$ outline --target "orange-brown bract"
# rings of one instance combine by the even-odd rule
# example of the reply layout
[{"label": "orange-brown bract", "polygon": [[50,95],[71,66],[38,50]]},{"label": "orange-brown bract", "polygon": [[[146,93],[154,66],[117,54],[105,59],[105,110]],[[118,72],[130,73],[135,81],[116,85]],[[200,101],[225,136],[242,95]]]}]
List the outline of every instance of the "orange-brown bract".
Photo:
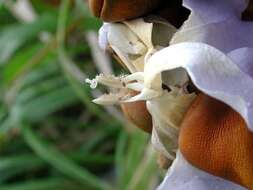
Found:
[{"label": "orange-brown bract", "polygon": [[150,12],[151,11],[157,8],[162,1],[163,0],[89,0],[90,9],[96,17],[99,17],[103,20],[109,22],[115,22],[138,17]]},{"label": "orange-brown bract", "polygon": [[190,13],[191,12],[182,6],[182,0],[171,0],[167,1],[163,0],[130,0],[132,1],[126,0],[89,0],[90,8],[94,15],[100,18],[105,21],[110,22],[116,22],[135,18],[146,15],[149,13],[159,16],[167,20],[176,27],[180,27],[187,18]]},{"label": "orange-brown bract", "polygon": [[252,190],[253,188],[253,133],[249,131],[242,117],[227,105],[219,101],[202,94],[200,94],[195,100],[188,111],[182,123],[179,140],[179,146],[182,153],[188,161],[197,167],[212,174],[232,181],[242,185]]},{"label": "orange-brown bract", "polygon": [[[122,107],[123,112],[128,119],[139,128],[149,133],[153,132],[152,131],[152,118],[148,111],[147,110],[145,101],[137,101],[139,102],[127,103],[121,104],[121,109]],[[137,94],[137,92],[133,91],[131,93],[132,97],[133,96]]]}]

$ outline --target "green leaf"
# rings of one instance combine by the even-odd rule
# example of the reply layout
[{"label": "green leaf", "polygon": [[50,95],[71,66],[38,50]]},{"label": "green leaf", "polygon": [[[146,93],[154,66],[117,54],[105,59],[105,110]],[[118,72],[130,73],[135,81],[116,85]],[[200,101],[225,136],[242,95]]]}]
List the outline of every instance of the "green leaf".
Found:
[{"label": "green leaf", "polygon": [[0,0],[0,10],[2,8],[4,0]]},{"label": "green leaf", "polygon": [[81,190],[81,188],[78,188],[78,186],[66,180],[58,178],[53,178],[49,179],[39,180],[34,180],[17,184],[1,186],[0,187],[1,190],[57,190],[55,189],[64,190]]},{"label": "green leaf", "polygon": [[32,45],[21,51],[16,53],[13,57],[3,69],[3,78],[5,83],[9,82],[9,81],[14,79],[18,72],[31,58],[42,46],[42,44],[41,43],[37,43],[33,45]]},{"label": "green leaf", "polygon": [[[25,104],[30,102],[28,101],[33,101],[35,98],[43,96],[50,96],[50,93],[57,90],[57,89],[62,90],[61,88],[65,88],[67,86],[66,83],[65,79],[60,75],[56,76],[48,77],[43,80],[39,81],[36,83],[31,83],[31,85],[21,90],[16,98],[15,103],[18,104]],[[73,98],[75,97],[74,95]]]},{"label": "green leaf", "polygon": [[155,189],[155,186],[157,186],[158,177],[157,174],[157,167],[155,153],[151,148],[148,142],[148,136],[138,131],[128,135],[124,132],[120,135],[117,143],[116,156],[116,163],[118,183],[118,189],[127,190],[129,189],[134,190],[150,190]]},{"label": "green leaf", "polygon": [[[26,102],[16,102],[11,108],[9,116],[1,123],[0,128],[0,134],[6,134],[10,129],[14,127],[18,127],[20,122],[22,121],[37,122],[41,121],[51,114],[64,108],[78,102],[78,99],[74,92],[73,92],[71,87],[67,86],[58,86],[58,87],[44,94],[42,94],[33,98]],[[26,94],[27,97],[22,97],[23,100],[31,98],[29,97],[34,95],[30,94]],[[35,92],[31,92],[35,94],[37,93]],[[20,94],[24,96],[26,95],[22,94]],[[16,99],[19,100],[19,98]]]},{"label": "green leaf", "polygon": [[118,186],[121,187],[123,183],[125,174],[127,168],[125,166],[125,154],[126,156],[125,150],[127,146],[128,138],[128,136],[126,132],[122,131],[119,136],[118,139],[117,143],[115,157],[116,171],[117,176]]},{"label": "green leaf", "polygon": [[33,87],[39,83],[44,81],[52,80],[52,78],[57,77],[61,77],[63,78],[54,56],[51,58],[49,58],[43,61],[44,62],[37,67],[34,67],[23,79],[23,80],[19,82],[22,82],[22,89],[25,88]]},{"label": "green leaf", "polygon": [[[13,156],[7,157],[0,157],[0,171],[9,170],[11,170],[15,168],[21,168],[19,169],[25,168],[27,169],[29,167],[34,167],[38,165],[42,165],[40,164],[43,163],[43,160],[39,159],[35,156],[30,154],[26,154],[26,155]],[[1,171],[0,173],[2,173]]]},{"label": "green leaf", "polygon": [[[21,155],[9,156],[4,157],[0,157],[0,183],[10,178],[22,173],[23,172],[31,172],[35,170],[40,168],[47,167],[47,162],[44,161],[44,160],[37,156],[33,154],[23,154]],[[106,155],[102,154],[95,154],[79,152],[72,152],[66,154],[68,158],[82,164],[88,165],[91,164],[95,164],[98,166],[109,164],[113,163],[113,157],[111,156]]]},{"label": "green leaf", "polygon": [[121,182],[120,186],[123,187],[127,185],[131,179],[134,174],[136,169],[141,162],[142,157],[143,159],[143,154],[145,150],[145,148],[147,144],[147,136],[144,134],[138,131],[130,135],[127,150],[126,148],[124,149],[128,151],[121,152],[121,154],[124,154],[124,161],[121,161],[122,166],[124,172],[121,176],[120,182]]},{"label": "green leaf", "polygon": [[155,189],[158,185],[157,183],[159,179],[157,173],[158,167],[156,161],[156,153],[151,146],[152,145],[148,145],[146,146],[145,147],[145,151],[142,156],[142,157],[135,169],[128,183],[124,188],[124,189],[129,190],[127,189],[136,190],[144,189],[147,190],[151,190]]},{"label": "green leaf", "polygon": [[0,184],[4,184],[4,182],[17,174],[22,172],[22,169],[18,168],[13,168],[12,170],[8,170],[1,173],[0,176]]},{"label": "green leaf", "polygon": [[12,111],[12,113],[16,115],[15,117],[19,117],[20,119],[32,122],[38,121],[43,119],[50,114],[51,114],[67,106],[77,102],[78,100],[76,96],[73,92],[71,87],[67,86],[59,88],[58,88],[52,91],[38,97],[34,98],[30,101],[24,105],[15,105]]},{"label": "green leaf", "polygon": [[44,144],[42,140],[37,136],[34,133],[30,127],[26,126],[24,126],[22,132],[23,130],[23,135],[25,140],[30,147],[43,159],[49,163],[56,169],[63,174],[85,186],[87,184],[101,190],[108,190],[112,188],[107,184],[84,168],[80,167],[70,160],[60,152],[55,149],[54,148]]},{"label": "green leaf", "polygon": [[16,51],[18,49],[33,39],[38,36],[39,32],[46,31],[51,31],[55,29],[56,22],[55,18],[48,15],[43,16],[32,23],[26,24],[15,24],[4,28],[0,33],[0,65],[6,64],[9,59]]},{"label": "green leaf", "polygon": [[35,168],[39,168],[43,166],[45,162],[42,160],[33,155],[28,154],[26,155],[15,156],[7,157],[3,157],[5,158],[0,157],[0,182],[4,181],[7,179],[23,172],[26,171],[34,170]]}]

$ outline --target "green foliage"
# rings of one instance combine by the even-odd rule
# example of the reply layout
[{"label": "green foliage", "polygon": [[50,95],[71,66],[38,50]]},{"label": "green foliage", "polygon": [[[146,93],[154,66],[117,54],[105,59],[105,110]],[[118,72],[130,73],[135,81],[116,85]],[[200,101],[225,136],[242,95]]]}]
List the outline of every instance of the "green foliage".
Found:
[{"label": "green foliage", "polygon": [[85,32],[98,29],[102,23],[90,15],[85,1],[77,0],[72,4],[67,0],[63,0],[57,8],[41,0],[31,0],[33,6],[38,15],[37,19],[30,23],[26,23],[17,19],[5,2],[0,0],[0,132],[0,190],[49,190],[53,189],[70,190],[116,189],[129,190],[143,190],[154,189],[159,179],[159,173],[157,168],[155,154],[149,145],[150,137],[137,129],[133,129],[134,132],[127,132],[121,122],[112,115],[106,112],[103,107],[96,106],[92,102],[92,93],[89,87],[83,84],[86,75],[93,76],[98,72],[90,54],[90,49],[85,39]]},{"label": "green foliage", "polygon": [[51,17],[47,15],[45,15],[40,18],[32,23],[27,24],[21,23],[16,23],[10,26],[6,26],[0,33],[0,50],[1,48],[0,55],[0,64],[6,64],[8,60],[15,52],[18,49],[25,45],[25,43],[28,43],[36,37],[37,37],[38,33],[44,30],[49,31],[53,30],[54,25],[56,24],[55,22],[55,18]]}]

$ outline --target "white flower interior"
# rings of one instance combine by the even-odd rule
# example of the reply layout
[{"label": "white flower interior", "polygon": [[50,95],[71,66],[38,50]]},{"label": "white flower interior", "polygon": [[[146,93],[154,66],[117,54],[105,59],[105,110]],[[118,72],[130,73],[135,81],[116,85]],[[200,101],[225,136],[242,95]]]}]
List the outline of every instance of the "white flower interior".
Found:
[{"label": "white flower interior", "polygon": [[[160,75],[149,80],[149,73],[145,72],[146,64],[151,56],[164,45],[168,44],[173,35],[176,31],[175,27],[163,21],[154,21],[154,23],[147,23],[142,18],[128,22],[112,24],[105,24],[100,31],[100,38],[101,46],[111,48],[118,56],[132,74],[119,76],[106,76],[102,74],[98,75],[94,80],[86,80],[90,85],[93,88],[100,84],[107,86],[113,93],[106,94],[94,100],[95,103],[104,105],[117,104],[145,100],[147,105],[148,110],[152,116],[153,122],[152,142],[157,149],[161,152],[169,159],[175,159],[176,152],[178,148],[178,137],[179,127],[185,113],[191,103],[195,97],[195,93],[188,93],[185,87],[190,81],[185,69],[181,68],[174,69],[173,71],[161,71]],[[154,38],[154,32],[166,34],[164,39],[158,38],[160,39]],[[139,92],[136,96],[132,97],[128,93],[132,90]],[[156,72],[157,68],[153,71]]]}]

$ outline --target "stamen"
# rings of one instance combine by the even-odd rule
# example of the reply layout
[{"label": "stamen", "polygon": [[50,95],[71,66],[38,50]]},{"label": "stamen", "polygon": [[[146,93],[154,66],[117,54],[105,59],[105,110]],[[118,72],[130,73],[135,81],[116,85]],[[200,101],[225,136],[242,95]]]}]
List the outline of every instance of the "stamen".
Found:
[{"label": "stamen", "polygon": [[131,97],[130,96],[129,94],[128,94],[124,91],[117,93],[105,94],[101,96],[100,97],[93,100],[94,103],[101,105],[111,105],[118,104],[122,102],[124,102]]},{"label": "stamen", "polygon": [[97,82],[106,86],[113,88],[124,88],[124,83],[123,85],[122,78],[125,76],[116,77],[112,75],[106,76],[102,74],[98,75],[96,78]]},{"label": "stamen", "polygon": [[97,98],[92,101],[93,102],[100,105],[111,105],[116,104],[118,103],[120,98],[119,94],[105,94],[101,96],[102,97]]},{"label": "stamen", "polygon": [[89,84],[90,84],[90,88],[95,89],[97,87],[98,83],[99,82],[95,79],[91,79],[93,80],[87,78],[86,80],[85,78],[85,82]]},{"label": "stamen", "polygon": [[95,77],[97,78],[90,80],[92,79],[86,79],[85,82],[90,84],[90,87],[93,89],[97,87],[98,83],[99,83],[108,87],[113,88],[119,89],[124,88],[125,88],[126,84],[124,81],[125,76],[123,75],[116,77],[112,75],[106,76],[102,74],[99,75]]},{"label": "stamen", "polygon": [[144,73],[142,72],[136,72],[130,75],[128,75],[121,79],[126,83],[134,81],[144,82]]}]

